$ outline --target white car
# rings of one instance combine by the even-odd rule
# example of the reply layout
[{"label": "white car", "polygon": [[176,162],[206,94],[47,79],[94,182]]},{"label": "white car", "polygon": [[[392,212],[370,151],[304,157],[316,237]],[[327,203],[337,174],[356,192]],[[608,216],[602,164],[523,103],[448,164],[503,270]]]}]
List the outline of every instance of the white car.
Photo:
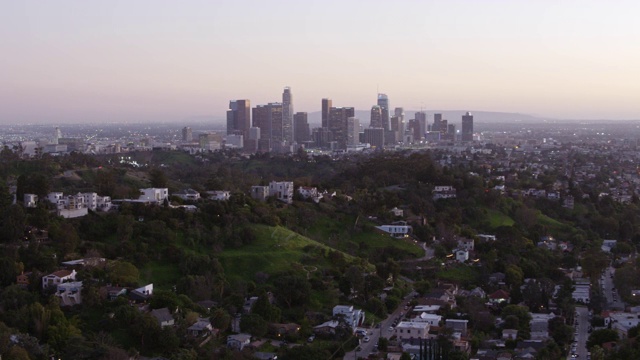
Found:
[{"label": "white car", "polygon": [[370,341],[370,337],[366,336],[367,337],[364,337],[363,341],[365,342],[369,342]]}]

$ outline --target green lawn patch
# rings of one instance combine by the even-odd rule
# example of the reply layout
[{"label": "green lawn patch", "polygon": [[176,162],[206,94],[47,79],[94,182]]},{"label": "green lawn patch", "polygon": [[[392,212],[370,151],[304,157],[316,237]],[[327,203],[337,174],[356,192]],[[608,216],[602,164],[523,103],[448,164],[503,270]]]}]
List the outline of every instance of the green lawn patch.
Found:
[{"label": "green lawn patch", "polygon": [[487,218],[491,227],[495,229],[503,226],[510,227],[515,223],[512,218],[498,211],[490,209],[487,209]]}]

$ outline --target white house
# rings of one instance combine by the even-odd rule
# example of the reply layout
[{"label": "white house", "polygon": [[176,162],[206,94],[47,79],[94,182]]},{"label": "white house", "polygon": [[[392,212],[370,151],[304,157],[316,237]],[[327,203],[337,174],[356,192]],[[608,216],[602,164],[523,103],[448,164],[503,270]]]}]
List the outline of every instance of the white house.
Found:
[{"label": "white house", "polygon": [[24,206],[28,208],[35,208],[37,205],[38,200],[38,196],[34,194],[26,194],[25,192],[23,199]]},{"label": "white house", "polygon": [[183,190],[178,192],[173,194],[173,195],[178,197],[183,200],[188,201],[198,201],[200,198],[200,193],[192,189],[185,189]]},{"label": "white house", "polygon": [[254,199],[261,201],[265,201],[269,195],[269,187],[267,186],[252,186],[251,189],[251,197]]},{"label": "white house", "polygon": [[227,347],[238,350],[242,350],[246,346],[250,344],[251,339],[251,335],[240,333],[242,334],[230,335],[227,338]]},{"label": "white house", "polygon": [[171,326],[175,324],[175,320],[167,307],[164,308],[156,309],[152,310],[150,314],[157,320],[159,325],[163,328],[167,326]]},{"label": "white house", "polygon": [[71,281],[75,280],[77,274],[75,270],[59,270],[48,275],[42,277],[42,288],[45,289],[51,286],[56,286],[64,282]]},{"label": "white house", "polygon": [[438,326],[442,319],[442,316],[434,314],[430,314],[425,312],[422,312],[421,314],[410,320],[413,322],[425,322],[429,324],[431,326]]},{"label": "white house", "polygon": [[405,237],[412,233],[412,227],[403,221],[399,221],[390,225],[386,225],[376,226],[376,230],[377,229],[394,237],[399,238]]},{"label": "white house", "polygon": [[469,259],[469,251],[465,249],[457,249],[455,252],[456,261],[463,263]]},{"label": "white house", "polygon": [[433,200],[455,198],[457,197],[456,189],[452,186],[435,186],[433,191],[432,194]]},{"label": "white house", "polygon": [[190,336],[197,337],[201,337],[208,336],[213,331],[213,327],[210,322],[209,318],[199,318],[196,323],[187,328],[187,332]]},{"label": "white house", "polygon": [[277,200],[290,204],[293,202],[294,184],[293,182],[280,182],[272,181],[269,185],[269,196],[275,196]]},{"label": "white house", "polygon": [[365,312],[359,309],[354,309],[354,307],[350,305],[336,305],[333,309],[333,316],[336,317],[340,316],[344,318],[345,322],[354,329],[362,323],[363,323],[365,319]]},{"label": "white house", "polygon": [[67,306],[78,305],[82,303],[82,299],[81,295],[83,282],[81,281],[74,281],[57,284],[57,290],[55,295],[60,298],[60,305]]},{"label": "white house", "polygon": [[323,195],[319,193],[316,187],[312,187],[300,186],[297,191],[304,199],[311,199],[315,202],[317,203],[322,199]]},{"label": "white house", "polygon": [[395,334],[400,341],[415,339],[424,339],[428,338],[429,328],[430,330],[430,324],[427,322],[422,322],[402,321],[395,327]]},{"label": "white house", "polygon": [[457,238],[458,248],[467,250],[468,251],[473,251],[474,249],[474,241],[473,239],[463,238]]},{"label": "white house", "polygon": [[210,200],[219,201],[225,201],[230,199],[230,191],[218,190],[220,191],[207,191],[206,193],[208,197]]},{"label": "white house", "polygon": [[144,189],[140,189],[140,193],[139,200],[144,201],[152,203],[160,203],[169,197],[167,188],[146,188]]}]

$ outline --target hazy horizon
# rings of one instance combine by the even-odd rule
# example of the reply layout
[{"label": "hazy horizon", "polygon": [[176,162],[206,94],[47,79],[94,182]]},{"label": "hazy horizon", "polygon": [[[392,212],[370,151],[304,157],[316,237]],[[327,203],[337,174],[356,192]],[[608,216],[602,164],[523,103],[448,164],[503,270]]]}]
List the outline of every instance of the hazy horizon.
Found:
[{"label": "hazy horizon", "polygon": [[376,101],[376,92],[388,94],[391,107],[507,112],[561,120],[640,120],[640,48],[631,46],[640,36],[640,28],[634,25],[640,4],[632,1],[508,1],[491,0],[413,1],[292,1],[205,1],[167,2],[145,0],[133,2],[119,1],[92,2],[80,1],[0,1],[0,42],[4,56],[0,58],[0,123],[180,122],[187,118],[207,116],[223,120],[230,99],[250,99],[253,106],[281,100],[283,87],[291,86],[295,111],[318,112],[322,97],[332,98],[334,106],[350,106],[367,111]]}]

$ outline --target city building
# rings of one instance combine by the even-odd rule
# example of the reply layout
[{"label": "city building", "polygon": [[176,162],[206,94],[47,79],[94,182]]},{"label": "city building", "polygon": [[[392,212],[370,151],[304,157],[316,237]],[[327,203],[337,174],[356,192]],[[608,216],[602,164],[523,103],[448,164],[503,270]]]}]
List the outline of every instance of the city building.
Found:
[{"label": "city building", "polygon": [[182,141],[185,142],[192,142],[193,140],[193,135],[192,128],[190,127],[184,127],[182,130]]},{"label": "city building", "polygon": [[417,124],[417,128],[414,132],[414,136],[415,140],[420,140],[424,138],[427,131],[427,116],[426,112],[420,111],[415,113],[415,120]]},{"label": "city building", "polygon": [[355,146],[360,144],[359,138],[360,128],[359,119],[354,117],[349,117],[347,120],[347,133],[346,146]]},{"label": "city building", "polygon": [[259,151],[278,151],[282,148],[283,136],[283,103],[270,103],[266,105],[259,105],[253,109],[253,126],[260,128],[260,142],[258,148]]},{"label": "city building", "polygon": [[310,141],[310,130],[308,120],[308,116],[307,112],[298,112],[294,114],[294,141],[298,143],[302,143]]},{"label": "city building", "polygon": [[385,130],[389,130],[390,128],[389,100],[387,95],[385,94],[379,93],[378,96],[377,100],[377,104],[381,109],[382,126]]},{"label": "city building", "polygon": [[249,129],[251,126],[251,110],[250,101],[246,99],[241,100],[230,101],[229,108],[227,112],[227,134],[243,135],[246,139],[248,136]]},{"label": "city building", "polygon": [[282,97],[282,141],[284,141],[288,144],[291,144],[294,140],[294,125],[293,116],[294,118],[293,100],[291,91],[291,87],[285,87]]},{"label": "city building", "polygon": [[330,110],[332,107],[332,100],[327,98],[323,98],[322,100],[321,115],[321,127],[326,128],[328,127],[329,115]]},{"label": "city building", "polygon": [[374,128],[381,128],[383,127],[382,120],[382,110],[380,106],[376,105],[375,105],[371,107],[370,123],[369,127]]},{"label": "city building", "polygon": [[334,140],[331,131],[326,127],[322,127],[320,128],[314,128],[312,132],[312,140],[317,148],[325,149],[330,147],[330,143]]},{"label": "city building", "polygon": [[331,131],[334,141],[336,141],[339,149],[346,149],[347,141],[348,123],[348,118],[354,117],[355,111],[353,107],[332,107],[330,110],[328,124],[329,130]]},{"label": "city building", "polygon": [[433,123],[431,127],[430,131],[437,132],[442,132],[442,114],[440,113],[435,113],[434,116]]},{"label": "city building", "polygon": [[379,127],[380,128],[368,128],[364,129],[364,142],[369,144],[377,149],[383,149],[385,144],[384,138],[385,132],[383,128]]},{"label": "city building", "polygon": [[466,113],[466,114],[462,116],[462,127],[461,140],[464,142],[468,142],[473,141],[473,115],[469,112]]}]

